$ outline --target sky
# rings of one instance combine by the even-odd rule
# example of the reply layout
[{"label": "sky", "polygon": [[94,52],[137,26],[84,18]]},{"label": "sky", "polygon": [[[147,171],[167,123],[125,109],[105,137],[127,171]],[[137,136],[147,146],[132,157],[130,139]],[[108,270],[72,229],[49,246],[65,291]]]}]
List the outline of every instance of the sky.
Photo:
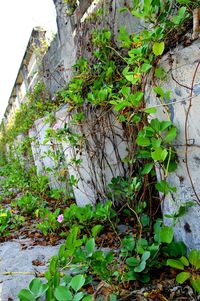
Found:
[{"label": "sky", "polygon": [[5,1],[1,1],[0,8],[0,121],[2,120],[17,74],[31,34],[33,27],[40,26],[47,28],[50,35],[56,32],[56,14],[54,5],[52,0],[7,0]]}]

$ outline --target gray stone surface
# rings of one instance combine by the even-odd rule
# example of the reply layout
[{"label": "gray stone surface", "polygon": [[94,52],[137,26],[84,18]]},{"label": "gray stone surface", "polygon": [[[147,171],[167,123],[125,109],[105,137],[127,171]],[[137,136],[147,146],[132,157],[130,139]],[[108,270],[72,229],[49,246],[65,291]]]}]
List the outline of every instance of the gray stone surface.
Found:
[{"label": "gray stone surface", "polygon": [[[172,122],[177,126],[178,132],[177,138],[174,145],[178,158],[178,167],[176,171],[169,174],[168,179],[171,186],[176,187],[177,191],[166,196],[162,204],[163,214],[174,214],[183,203],[194,200],[195,206],[188,208],[187,213],[177,221],[175,228],[175,239],[184,241],[188,248],[195,248],[200,249],[200,237],[199,233],[200,225],[200,203],[195,194],[200,198],[199,174],[200,160],[200,133],[199,129],[200,119],[200,67],[198,65],[200,54],[200,41],[198,40],[190,46],[185,48],[179,45],[171,54],[171,59],[172,65],[169,64],[169,53],[164,56],[161,63],[161,67],[167,72],[165,80],[157,84],[161,86],[165,92],[171,90],[170,101],[164,99],[165,103],[170,102],[164,109],[159,98],[152,92],[152,88],[148,87],[146,93],[146,98],[149,102],[149,106],[157,106],[157,113],[152,116],[153,118],[157,117],[161,120],[166,120],[169,116]],[[185,156],[186,150],[186,142],[188,146],[187,154],[189,173],[186,167],[186,160]],[[194,84],[191,102],[191,106],[189,109],[191,92],[190,91],[194,80]],[[168,218],[164,218],[167,224],[172,224],[172,220]],[[188,108],[189,112],[187,126],[185,124]],[[188,139],[186,139],[185,130],[185,126],[187,127],[188,135]],[[192,187],[189,176],[190,174],[194,189]],[[157,173],[159,178],[160,171]]]},{"label": "gray stone surface", "polygon": [[[29,283],[35,276],[30,274],[30,275],[17,274],[15,275],[3,275],[3,273],[8,272],[44,272],[47,268],[48,261],[51,257],[57,253],[59,246],[38,246],[30,247],[22,251],[22,243],[26,242],[22,240],[19,242],[6,242],[0,244],[0,301],[8,301],[8,297],[14,300],[18,300],[17,293],[23,288],[27,288]],[[33,260],[38,260],[45,264],[41,266],[34,266],[32,263]]]}]

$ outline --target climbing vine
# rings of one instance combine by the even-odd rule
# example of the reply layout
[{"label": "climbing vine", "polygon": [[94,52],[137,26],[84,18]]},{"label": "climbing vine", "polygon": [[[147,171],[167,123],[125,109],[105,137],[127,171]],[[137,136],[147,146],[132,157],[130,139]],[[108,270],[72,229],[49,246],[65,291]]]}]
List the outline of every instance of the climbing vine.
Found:
[{"label": "climbing vine", "polygon": [[[145,90],[150,81],[153,86],[155,97],[159,98],[162,105],[165,99],[170,100],[170,91],[165,91],[156,82],[165,78],[165,72],[159,65],[160,57],[168,48],[170,43],[169,38],[173,32],[183,34],[185,23],[187,25],[191,15],[191,7],[187,1],[169,1],[164,2],[148,0],[142,3],[134,0],[134,7],[125,6],[121,11],[129,10],[136,17],[142,19],[146,28],[137,34],[129,34],[124,27],[120,28],[116,43],[110,29],[99,29],[91,30],[91,38],[92,56],[88,59],[80,57],[74,67],[74,75],[69,84],[56,94],[52,103],[41,82],[36,85],[33,92],[28,95],[29,101],[22,106],[20,111],[16,114],[15,123],[11,128],[6,129],[5,142],[13,141],[18,134],[22,133],[27,134],[29,129],[33,126],[35,120],[47,113],[47,119],[53,127],[47,131],[45,143],[49,143],[52,149],[45,153],[56,162],[55,169],[61,168],[61,177],[67,175],[62,171],[74,164],[80,179],[71,179],[75,185],[82,179],[80,170],[83,152],[89,163],[90,185],[96,196],[100,200],[110,197],[116,202],[117,195],[114,191],[116,186],[121,182],[126,193],[119,196],[119,200],[130,198],[136,203],[141,201],[146,203],[146,199],[151,200],[154,195],[151,181],[155,182],[155,165],[159,164],[162,168],[163,179],[156,183],[155,188],[164,195],[175,190],[166,181],[168,174],[176,169],[176,155],[172,144],[178,132],[170,119],[170,113],[165,105],[168,120],[162,121],[152,117],[157,108],[146,108]],[[106,147],[107,142],[111,143],[120,171],[117,177],[108,161]],[[56,118],[54,113],[63,104],[67,104],[67,115],[62,125],[56,126]],[[69,162],[65,162],[63,151],[61,145],[64,140],[73,153]],[[107,180],[104,174],[104,166],[108,166],[113,179],[108,187]],[[118,145],[124,143],[125,151],[120,152]],[[27,139],[23,144],[30,147],[31,139]],[[151,201],[148,208],[152,213]],[[96,165],[99,169],[97,178]],[[102,16],[98,12],[98,17]],[[64,164],[64,169],[60,166]]]}]

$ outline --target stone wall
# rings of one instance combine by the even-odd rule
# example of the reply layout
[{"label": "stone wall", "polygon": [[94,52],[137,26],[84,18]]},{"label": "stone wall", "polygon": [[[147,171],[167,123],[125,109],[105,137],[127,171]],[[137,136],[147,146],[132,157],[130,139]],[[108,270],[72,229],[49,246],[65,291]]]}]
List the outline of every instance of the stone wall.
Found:
[{"label": "stone wall", "polygon": [[[120,13],[119,8],[124,6],[126,2],[122,0],[106,1],[80,1],[80,5],[76,9],[72,16],[68,16],[66,13],[68,6],[63,0],[54,0],[57,16],[58,33],[51,44],[42,62],[42,72],[46,86],[51,96],[57,91],[61,89],[70,79],[72,75],[72,68],[76,60],[80,55],[89,58],[92,50],[88,45],[91,44],[91,34],[89,29],[94,28],[109,28],[117,37],[120,25],[126,26],[129,31],[137,31],[140,25],[138,20],[129,12]],[[107,186],[113,177],[119,176],[123,177],[126,173],[126,167],[122,161],[126,154],[127,142],[127,137],[124,137],[123,131],[121,125],[116,122],[114,114],[108,114],[104,112],[88,112],[87,121],[81,128],[73,129],[82,135],[87,136],[87,143],[89,147],[83,148],[78,151],[70,147],[69,143],[65,141],[62,146],[68,171],[68,176],[79,180],[73,189],[76,200],[80,206],[90,203],[94,203],[98,200],[106,200],[109,190]],[[29,133],[30,137],[35,137],[35,141],[32,144],[32,149],[38,173],[42,173],[46,170],[52,169],[52,159],[45,156],[51,146],[50,144],[44,144],[45,131],[50,125],[44,124],[43,118],[35,122],[34,126]],[[67,109],[62,109],[56,113],[56,121],[60,128],[70,121],[70,115]],[[104,14],[98,19],[94,18],[94,11],[99,8],[104,8]],[[49,175],[51,188],[55,188],[54,182],[60,185],[58,180]],[[75,166],[72,162],[74,159],[82,161],[79,166]],[[91,135],[91,126],[93,133],[97,132],[97,134]],[[42,128],[38,132],[38,127]],[[100,122],[96,123],[97,118]]]},{"label": "stone wall", "polygon": [[[46,123],[44,118],[35,121],[33,128],[29,132],[29,136],[33,138],[31,147],[38,173],[47,174],[52,188],[69,188],[67,182],[73,178],[76,182],[72,189],[78,205],[82,206],[88,203],[94,203],[98,200],[104,201],[109,193],[108,185],[112,178],[118,176],[126,177],[127,167],[122,160],[126,155],[127,146],[129,142],[122,127],[117,121],[113,112],[108,113],[100,110],[88,110],[86,121],[79,127],[70,126],[79,136],[80,147],[71,147],[66,133],[66,139],[61,142],[53,141],[44,142],[46,138],[46,130],[56,124],[60,130],[70,125],[71,117],[68,109],[66,105],[55,113],[54,124]],[[149,106],[157,106],[157,117],[161,119],[170,117],[171,121],[178,127],[178,136],[174,146],[177,153],[178,168],[175,172],[169,174],[169,181],[171,185],[176,187],[177,191],[164,198],[162,204],[163,214],[173,214],[178,211],[181,206],[190,201],[194,202],[193,206],[186,207],[186,215],[176,220],[175,233],[175,239],[184,241],[188,247],[200,249],[199,225],[200,217],[200,199],[199,177],[200,155],[200,133],[199,128],[200,120],[199,115],[200,87],[199,56],[200,42],[196,41],[188,48],[178,47],[171,53],[165,55],[162,60],[161,65],[166,71],[166,77],[162,81],[163,89],[172,91],[169,100],[163,99],[167,102],[163,105],[149,86],[144,94]],[[140,22],[128,12],[119,13],[118,8],[124,6],[127,1],[119,0],[100,1],[95,6],[95,1],[80,1],[80,5],[71,16],[65,14],[68,7],[64,0],[54,0],[57,14],[58,33],[48,50],[43,60],[42,66],[44,79],[51,96],[68,82],[72,75],[72,67],[79,56],[90,58],[92,50],[90,43],[91,37],[91,28],[107,27],[114,32],[116,41],[119,27],[123,25],[132,33],[137,32],[141,27]],[[58,166],[47,153],[58,150],[64,153],[64,159]],[[97,21],[93,15],[93,10],[104,5],[104,13]],[[165,217],[165,222],[172,225],[172,220]],[[65,178],[65,182],[60,181],[60,174]],[[79,161],[79,165],[74,165],[74,160]],[[159,168],[157,174],[159,179]]]},{"label": "stone wall", "polygon": [[[165,197],[162,204],[163,214],[175,214],[183,203],[191,201],[196,205],[188,206],[187,213],[178,220],[175,229],[175,239],[182,240],[186,243],[188,247],[200,249],[199,223],[200,219],[200,188],[199,184],[200,174],[200,133],[199,129],[200,119],[199,111],[200,95],[200,68],[199,64],[200,50],[200,41],[195,41],[191,46],[184,48],[181,46],[177,46],[172,53],[165,55],[162,60],[161,67],[165,70],[167,75],[164,81],[162,81],[162,86],[165,91],[171,90],[170,100],[165,100],[166,106],[161,105],[160,99],[153,93],[149,86],[146,96],[149,106],[157,106],[157,117],[160,119],[166,119],[170,116],[171,121],[178,127],[178,135],[174,147],[178,156],[178,167],[176,171],[169,174],[168,179],[169,183],[177,189],[176,193],[171,193]],[[165,223],[172,224],[171,218],[165,218]]]},{"label": "stone wall", "polygon": [[[132,0],[112,0],[100,1],[88,0],[80,1],[80,4],[75,11],[73,15],[69,16],[66,13],[68,7],[64,0],[54,0],[57,14],[57,22],[58,32],[44,57],[42,67],[42,73],[47,87],[52,97],[56,91],[61,89],[66,81],[68,83],[72,75],[72,68],[76,61],[77,57],[83,57],[90,58],[91,52],[91,29],[106,28],[110,29],[114,34],[117,40],[119,29],[122,26],[126,27],[128,32],[138,32],[141,28],[140,21],[127,11],[122,13],[119,12],[119,8],[127,5],[132,5]],[[103,8],[104,14],[98,18],[94,17],[95,11],[100,8]]]}]

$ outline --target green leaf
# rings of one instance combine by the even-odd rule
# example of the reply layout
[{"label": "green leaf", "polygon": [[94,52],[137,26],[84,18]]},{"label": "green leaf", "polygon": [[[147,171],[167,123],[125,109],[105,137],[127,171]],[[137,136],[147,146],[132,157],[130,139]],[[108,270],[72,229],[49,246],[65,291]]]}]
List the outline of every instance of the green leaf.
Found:
[{"label": "green leaf", "polygon": [[190,0],[177,0],[178,3],[182,5],[182,4],[187,5],[191,4],[190,3]]},{"label": "green leaf", "polygon": [[162,97],[164,97],[165,94],[163,89],[159,86],[157,86],[153,88],[154,92],[158,95]]},{"label": "green leaf", "polygon": [[122,248],[124,248],[129,251],[133,251],[133,250],[135,247],[135,241],[134,237],[130,236],[126,236],[122,241]]},{"label": "green leaf", "polygon": [[142,175],[149,174],[152,169],[154,165],[154,162],[150,162],[152,163],[146,163],[142,171]]},{"label": "green leaf", "polygon": [[176,188],[175,187],[171,187],[165,180],[161,180],[160,182],[156,183],[156,185],[155,186],[158,191],[164,193],[164,194],[168,194],[170,191],[175,192],[176,190]]},{"label": "green leaf", "polygon": [[114,105],[114,110],[116,111],[120,111],[124,109],[126,107],[130,106],[130,103],[129,103],[125,101],[118,102],[114,101],[110,101],[109,103]]},{"label": "green leaf", "polygon": [[146,266],[146,261],[141,261],[141,262],[138,266],[134,268],[134,272],[139,273],[143,271],[144,271],[144,270]]},{"label": "green leaf", "polygon": [[137,258],[133,257],[129,257],[128,259],[127,257],[126,264],[129,266],[137,266],[140,262],[141,261]]},{"label": "green leaf", "polygon": [[183,272],[179,273],[176,277],[176,281],[181,284],[183,284],[186,280],[190,278],[190,273],[188,272]]},{"label": "green leaf", "polygon": [[84,301],[92,301],[93,299],[94,298],[90,295],[86,296],[81,300]]},{"label": "green leaf", "polygon": [[57,270],[54,274],[53,278],[53,282],[54,286],[55,287],[59,286],[60,282],[60,272],[58,271]]},{"label": "green leaf", "polygon": [[164,131],[166,129],[170,126],[172,125],[171,121],[162,121],[160,124],[160,131]]},{"label": "green leaf", "polygon": [[131,12],[134,16],[138,18],[142,18],[143,19],[144,18],[144,14],[140,13],[136,10],[132,9]]},{"label": "green leaf", "polygon": [[139,146],[149,146],[151,143],[149,138],[143,137],[137,137],[136,142]]},{"label": "green leaf", "polygon": [[152,147],[155,148],[159,148],[162,142],[161,138],[157,139],[159,138],[155,139],[157,138],[153,138],[151,139]]},{"label": "green leaf", "polygon": [[165,149],[160,148],[162,147],[159,147],[155,148],[155,150],[151,152],[151,156],[153,160],[158,161],[164,161],[166,158],[168,154],[168,151]]},{"label": "green leaf", "polygon": [[171,142],[176,138],[177,134],[177,129],[174,127],[172,127],[168,132],[165,138],[164,137],[164,142],[169,143]]},{"label": "green leaf", "polygon": [[133,106],[137,106],[139,105],[141,101],[143,96],[144,96],[144,93],[140,91],[137,92],[131,95],[130,100]]},{"label": "green leaf", "polygon": [[184,265],[188,267],[189,266],[189,262],[187,258],[184,256],[183,255],[180,259],[180,260]]},{"label": "green leaf", "polygon": [[132,42],[126,29],[123,25],[122,27],[120,27],[118,38],[118,40],[122,41],[122,46],[127,47],[129,47],[130,46]]},{"label": "green leaf", "polygon": [[130,87],[125,86],[124,85],[120,91],[124,97],[128,97],[130,95],[131,91]]},{"label": "green leaf", "polygon": [[35,301],[35,299],[33,293],[26,289],[22,289],[18,294],[18,296],[20,300],[21,301]]},{"label": "green leaf", "polygon": [[164,243],[168,243],[168,244],[172,242],[173,238],[173,229],[172,227],[164,226],[161,228],[160,235],[160,241]]},{"label": "green leaf", "polygon": [[186,255],[186,248],[185,244],[181,241],[177,242],[173,242],[168,245],[165,249],[165,250],[169,256],[178,257],[178,256],[182,256]]},{"label": "green leaf", "polygon": [[163,52],[165,47],[165,43],[164,42],[160,42],[159,44],[159,42],[155,42],[153,45],[153,49],[152,47],[153,53],[157,56],[163,55],[162,54]]},{"label": "green leaf", "polygon": [[84,284],[85,283],[85,279],[83,275],[77,275],[73,277],[69,285],[77,292]]},{"label": "green leaf", "polygon": [[185,7],[181,7],[178,12],[178,15],[173,17],[172,20],[172,22],[176,24],[177,25],[178,25],[183,21],[185,17],[184,16],[187,8]]},{"label": "green leaf", "polygon": [[121,13],[124,12],[126,12],[128,11],[128,8],[126,7],[122,7],[117,10]]},{"label": "green leaf", "polygon": [[160,79],[164,79],[164,77],[166,73],[163,69],[159,68],[156,68],[155,71],[155,76]]},{"label": "green leaf", "polygon": [[200,250],[191,250],[188,257],[191,264],[197,269],[199,269],[200,267]]},{"label": "green leaf", "polygon": [[145,113],[152,114],[157,112],[157,109],[154,107],[151,107],[147,108],[143,110]]},{"label": "green leaf", "polygon": [[153,119],[152,119],[150,123],[150,127],[152,130],[157,132],[157,134],[160,130],[160,126],[161,122],[156,118],[155,118]]},{"label": "green leaf", "polygon": [[142,256],[141,260],[144,261],[148,260],[151,254],[149,251],[145,251]]},{"label": "green leaf", "polygon": [[133,271],[129,271],[125,276],[126,280],[128,281],[132,281],[137,280],[137,274]]},{"label": "green leaf", "polygon": [[139,114],[135,114],[132,119],[133,124],[134,123],[138,123],[141,119],[141,116]]},{"label": "green leaf", "polygon": [[117,295],[113,294],[112,293],[109,297],[109,301],[117,301]]},{"label": "green leaf", "polygon": [[73,297],[70,291],[67,287],[61,286],[57,286],[59,287],[56,287],[54,294],[57,300],[60,301],[70,301],[74,298]]},{"label": "green leaf", "polygon": [[98,224],[99,225],[95,225],[91,230],[92,235],[95,239],[100,232],[101,232],[104,227],[102,225]]},{"label": "green leaf", "polygon": [[53,256],[50,261],[49,268],[50,273],[54,274],[56,271],[58,259],[57,256]]},{"label": "green leaf", "polygon": [[84,293],[82,292],[77,293],[74,297],[73,300],[74,301],[78,301],[82,299],[84,295]]},{"label": "green leaf", "polygon": [[30,282],[29,287],[30,291],[34,294],[35,298],[37,298],[41,296],[47,291],[48,287],[48,285],[47,284],[43,284],[39,278],[36,278],[34,279]]},{"label": "green leaf", "polygon": [[148,63],[143,63],[141,67],[141,71],[145,73],[145,72],[149,71],[152,67],[152,65]]},{"label": "green leaf", "polygon": [[150,222],[150,219],[148,215],[146,214],[142,214],[141,217],[141,222],[143,226],[144,227],[149,226]]},{"label": "green leaf", "polygon": [[193,288],[194,288],[196,292],[200,293],[200,276],[198,275],[195,276],[190,279],[190,283],[191,282]]},{"label": "green leaf", "polygon": [[93,254],[95,247],[95,240],[96,239],[92,238],[87,241],[85,246],[89,257],[90,256]]},{"label": "green leaf", "polygon": [[184,270],[184,266],[183,263],[178,260],[172,259],[168,259],[167,261],[167,265],[171,266],[170,267],[182,270]]}]

